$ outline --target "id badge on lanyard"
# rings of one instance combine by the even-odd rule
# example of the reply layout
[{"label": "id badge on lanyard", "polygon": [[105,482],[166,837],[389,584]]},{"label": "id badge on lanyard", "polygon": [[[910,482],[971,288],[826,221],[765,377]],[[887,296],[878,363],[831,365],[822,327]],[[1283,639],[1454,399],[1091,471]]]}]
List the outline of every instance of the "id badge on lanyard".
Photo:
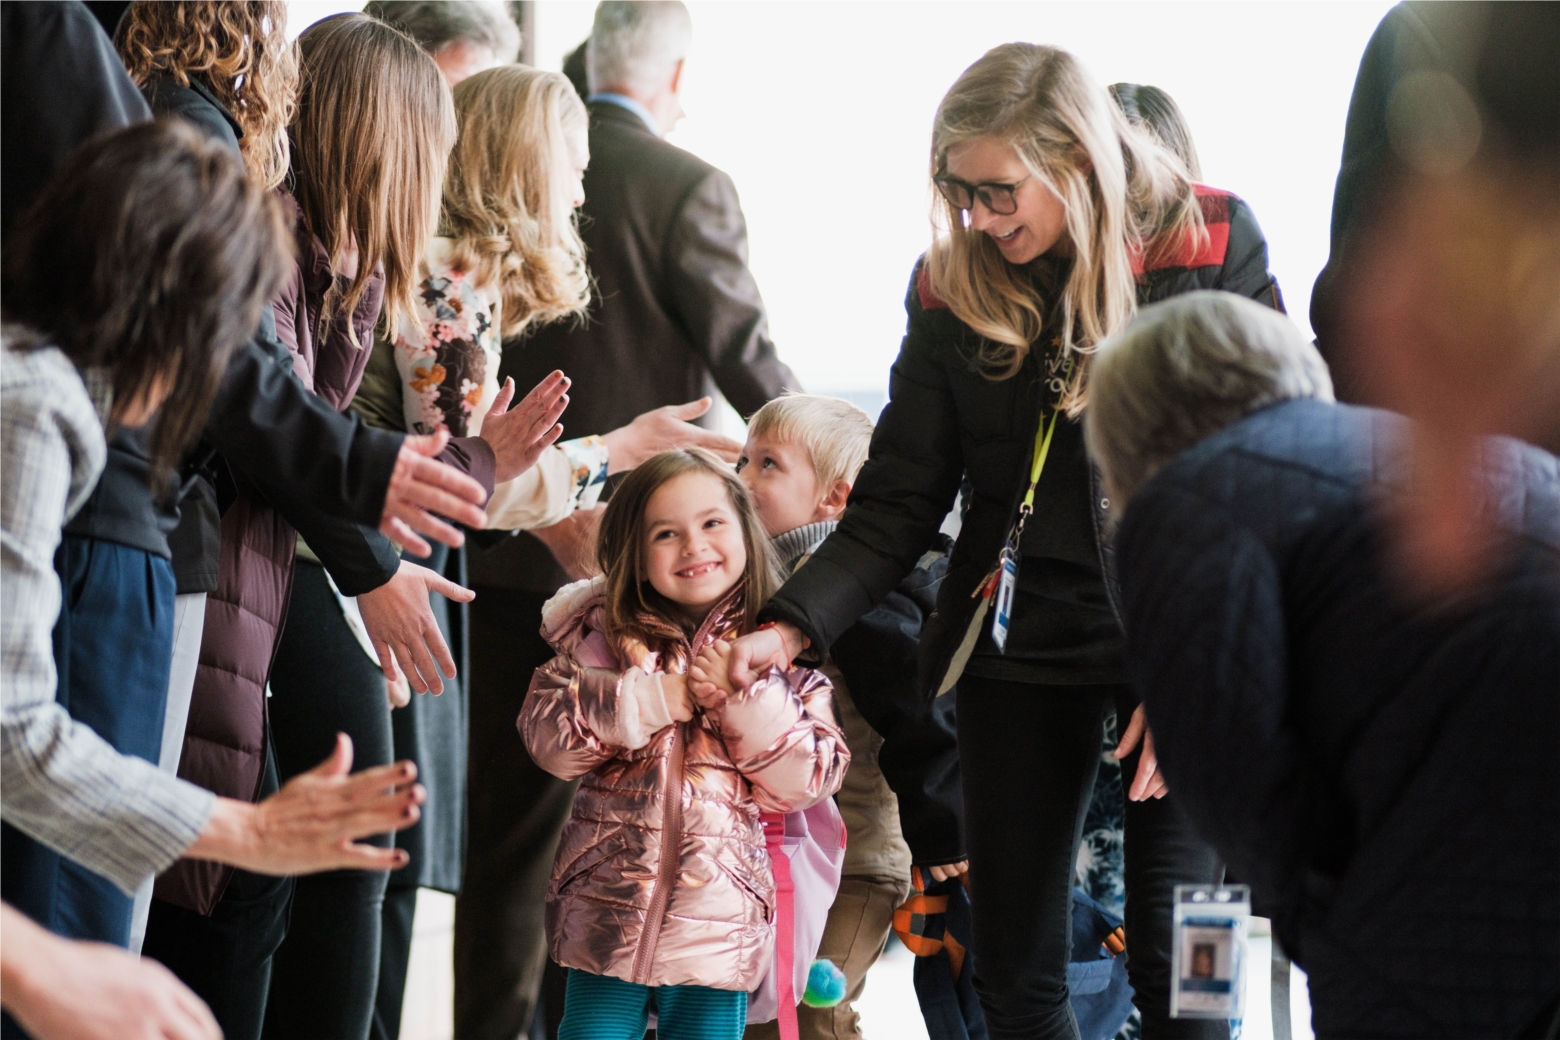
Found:
[{"label": "id badge on lanyard", "polygon": [[[998,568],[990,579],[994,584],[995,601],[992,621],[991,636],[998,653],[1003,653],[1009,632],[1020,554],[1020,540],[1026,523],[1033,511],[1035,491],[1043,470],[1053,435],[1060,417],[1060,409],[1052,412],[1048,423],[1043,412],[1037,428],[1030,481],[1019,510],[1019,516],[1000,555]],[[991,595],[993,591],[991,585],[986,585],[986,594]]]},{"label": "id badge on lanyard", "polygon": [[995,608],[991,633],[993,641],[999,653],[1004,652],[1009,629],[1010,619],[1018,569],[1016,554],[1011,546],[1005,546],[1001,554],[997,590],[995,594]]},{"label": "id badge on lanyard", "polygon": [[1250,914],[1250,891],[1246,885],[1178,885],[1174,887],[1172,954],[1171,1018],[1207,1018],[1239,1021],[1243,1019],[1247,947],[1247,930]]}]

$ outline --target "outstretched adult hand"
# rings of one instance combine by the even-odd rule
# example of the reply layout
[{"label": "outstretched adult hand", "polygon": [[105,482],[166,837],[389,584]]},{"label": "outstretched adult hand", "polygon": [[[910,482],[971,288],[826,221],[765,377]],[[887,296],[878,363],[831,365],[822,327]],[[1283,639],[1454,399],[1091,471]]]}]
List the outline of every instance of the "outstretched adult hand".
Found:
[{"label": "outstretched adult hand", "polygon": [[741,442],[693,424],[689,421],[705,414],[712,405],[712,398],[707,396],[689,403],[665,406],[639,415],[629,424],[602,436],[609,449],[608,473],[615,473],[633,469],[660,452],[689,447],[699,447],[710,451],[727,462],[735,463],[741,455]]},{"label": "outstretched adult hand", "polygon": [[553,371],[514,408],[508,407],[516,392],[512,377],[506,379],[481,423],[480,435],[493,449],[495,456],[495,482],[502,483],[513,479],[532,467],[544,451],[559,439],[564,428],[556,421],[567,407],[570,381],[561,371]]},{"label": "outstretched adult hand", "polygon": [[1129,725],[1118,741],[1118,746],[1112,754],[1118,761],[1128,756],[1135,749],[1141,737],[1143,746],[1137,772],[1127,792],[1129,800],[1144,801],[1150,798],[1162,798],[1168,791],[1167,784],[1158,767],[1152,734],[1147,725],[1145,707],[1140,703],[1134,710]]},{"label": "outstretched adult hand", "polygon": [[732,644],[728,672],[731,684],[737,688],[745,688],[753,683],[757,677],[773,666],[785,667],[808,645],[807,640],[798,629],[788,623],[780,622],[740,637]]},{"label": "outstretched adult hand", "polygon": [[429,604],[429,593],[438,593],[455,602],[470,602],[476,593],[423,566],[402,560],[396,573],[388,583],[357,597],[359,611],[387,679],[392,681],[403,675],[412,690],[418,693],[443,693],[443,678],[455,678],[456,666]]},{"label": "outstretched adult hand", "polygon": [[0,1003],[35,1040],[220,1040],[222,1031],[206,1004],[164,966],[105,943],[69,940],[49,933],[7,904],[0,911],[5,942],[0,947]]},{"label": "outstretched adult hand", "polygon": [[596,557],[596,547],[600,521],[605,509],[605,505],[597,505],[587,509],[579,509],[557,523],[544,528],[533,529],[529,532],[545,545],[573,582],[599,573]]},{"label": "outstretched adult hand", "polygon": [[451,547],[460,547],[465,539],[463,533],[440,516],[474,529],[482,529],[486,523],[485,505],[486,493],[479,481],[436,459],[449,443],[449,432],[443,429],[432,435],[407,437],[403,440],[387,490],[379,530],[398,546],[422,557],[431,554],[431,548],[418,532]]},{"label": "outstretched adult hand", "polygon": [[411,760],[373,768],[349,775],[353,752],[350,737],[339,732],[334,752],[320,765],[289,780],[277,793],[255,805],[219,797],[206,827],[186,852],[187,857],[225,863],[267,875],[298,875],[337,869],[388,870],[404,867],[410,858],[405,850],[360,844],[357,839],[403,829],[417,822],[427,791],[416,782],[417,768]]}]

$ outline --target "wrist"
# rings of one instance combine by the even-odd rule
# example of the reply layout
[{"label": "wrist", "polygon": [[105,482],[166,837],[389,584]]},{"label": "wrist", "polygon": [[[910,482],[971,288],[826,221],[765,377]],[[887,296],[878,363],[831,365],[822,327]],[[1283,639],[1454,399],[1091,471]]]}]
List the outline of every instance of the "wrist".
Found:
[{"label": "wrist", "polygon": [[601,438],[608,451],[607,475],[612,475],[635,467],[635,460],[630,458],[628,427],[623,427],[604,434]]},{"label": "wrist", "polygon": [[259,846],[259,806],[219,796],[213,805],[211,814],[196,840],[184,853],[189,858],[208,860],[239,866],[249,866],[254,860],[254,854]]},{"label": "wrist", "polygon": [[796,626],[784,621],[772,620],[758,626],[757,631],[770,631],[780,638],[783,650],[788,662],[793,661],[797,655],[808,648],[812,643]]}]

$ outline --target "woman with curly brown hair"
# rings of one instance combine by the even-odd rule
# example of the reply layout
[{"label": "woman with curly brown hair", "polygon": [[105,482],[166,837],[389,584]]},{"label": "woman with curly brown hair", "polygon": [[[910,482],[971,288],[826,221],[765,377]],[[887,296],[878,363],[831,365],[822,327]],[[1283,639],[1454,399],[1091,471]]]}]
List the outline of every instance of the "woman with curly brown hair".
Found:
[{"label": "woman with curly brown hair", "polygon": [[[285,34],[287,7],[285,0],[247,0],[221,3],[136,3],[130,7],[116,34],[116,46],[133,80],[146,91],[155,111],[167,110],[159,102],[173,85],[197,92],[231,121],[245,165],[254,180],[270,189],[279,186],[289,170],[289,142],[285,131],[297,102],[298,72],[295,51]],[[188,117],[195,106],[178,113]]]}]

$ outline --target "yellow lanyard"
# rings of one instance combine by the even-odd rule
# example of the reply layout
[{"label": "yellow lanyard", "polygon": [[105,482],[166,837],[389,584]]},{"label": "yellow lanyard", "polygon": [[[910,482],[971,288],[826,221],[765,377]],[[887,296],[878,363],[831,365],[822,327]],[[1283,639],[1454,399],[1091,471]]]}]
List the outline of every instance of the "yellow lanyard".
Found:
[{"label": "yellow lanyard", "polygon": [[1035,436],[1035,447],[1031,470],[1031,478],[1020,508],[1020,530],[1025,518],[1033,512],[1033,507],[1035,492],[1047,458],[1053,435],[1060,417],[1061,411],[1059,406],[1051,415],[1049,424],[1043,412]]}]

